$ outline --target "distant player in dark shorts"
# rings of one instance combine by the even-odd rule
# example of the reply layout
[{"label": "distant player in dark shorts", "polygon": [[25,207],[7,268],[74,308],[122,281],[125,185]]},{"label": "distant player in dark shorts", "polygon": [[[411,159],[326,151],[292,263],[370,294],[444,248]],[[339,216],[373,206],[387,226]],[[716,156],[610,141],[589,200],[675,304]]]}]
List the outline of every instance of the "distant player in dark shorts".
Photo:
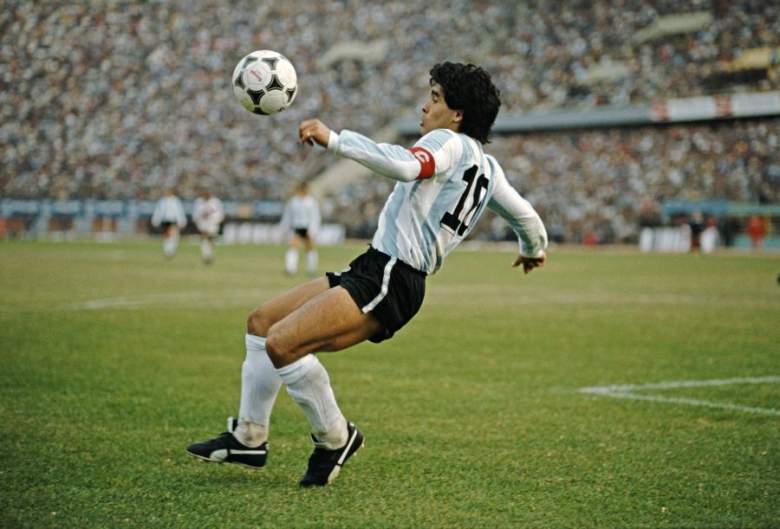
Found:
[{"label": "distant player in dark shorts", "polygon": [[164,195],[156,204],[151,220],[153,226],[161,229],[163,237],[163,251],[165,256],[170,259],[176,254],[179,242],[179,233],[187,224],[186,216],[182,205],[173,188],[169,188],[165,190]]},{"label": "distant player in dark shorts", "polygon": [[291,231],[288,243],[288,247],[285,257],[285,272],[289,275],[296,274],[298,266],[298,253],[302,245],[305,250],[307,261],[307,271],[309,275],[315,275],[318,263],[318,254],[314,240],[320,224],[320,215],[317,201],[309,194],[308,185],[304,182],[297,185],[295,195],[286,203],[282,217],[281,224],[283,231]]},{"label": "distant player in dark shorts", "polygon": [[299,124],[300,142],[319,145],[338,155],[352,159],[374,172],[397,182],[380,215],[370,248],[351,262],[349,268],[302,284],[264,303],[250,314],[247,321],[246,356],[242,369],[241,399],[238,420],[229,420],[228,431],[215,438],[188,446],[188,453],[207,461],[236,463],[252,467],[263,467],[268,455],[268,434],[272,407],[282,385],[301,408],[309,422],[315,447],[300,485],[305,487],[326,485],[336,478],[344,464],[363,444],[363,435],[353,423],[346,420],[337,403],[327,372],[314,353],[341,350],[369,339],[375,343],[390,338],[418,312],[424,297],[426,276],[437,272],[446,257],[470,232],[487,207],[506,220],[519,237],[519,253],[512,266],[521,266],[526,274],[546,262],[547,233],[534,208],[510,186],[497,160],[483,151],[500,106],[499,93],[488,74],[476,65],[447,63],[436,64],[430,72],[428,99],[422,108],[421,137],[412,147],[379,143],[350,130],[332,131],[316,118]]}]

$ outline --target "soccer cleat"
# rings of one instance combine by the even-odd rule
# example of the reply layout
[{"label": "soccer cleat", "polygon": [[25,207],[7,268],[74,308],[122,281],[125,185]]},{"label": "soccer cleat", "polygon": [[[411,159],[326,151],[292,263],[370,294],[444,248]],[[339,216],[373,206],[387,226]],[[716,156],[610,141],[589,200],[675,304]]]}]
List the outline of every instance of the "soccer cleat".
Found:
[{"label": "soccer cleat", "polygon": [[333,482],[338,475],[341,468],[351,456],[355,453],[363,446],[364,438],[362,434],[353,423],[348,423],[347,427],[348,433],[348,440],[344,447],[334,450],[330,450],[320,447],[315,447],[314,451],[309,459],[307,471],[299,483],[300,487],[323,486]]},{"label": "soccer cleat", "polygon": [[228,421],[228,431],[224,432],[215,438],[188,446],[186,451],[191,455],[208,462],[240,464],[252,468],[259,468],[265,465],[268,452],[267,441],[255,448],[246,446],[239,442],[233,435],[233,431],[237,425],[237,421],[231,417]]}]

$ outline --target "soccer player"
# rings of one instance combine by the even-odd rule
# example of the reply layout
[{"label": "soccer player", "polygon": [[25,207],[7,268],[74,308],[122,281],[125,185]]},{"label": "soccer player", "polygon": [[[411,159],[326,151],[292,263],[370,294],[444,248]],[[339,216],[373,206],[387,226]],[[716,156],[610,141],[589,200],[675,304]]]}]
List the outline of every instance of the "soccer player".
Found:
[{"label": "soccer player", "polygon": [[164,195],[157,203],[151,219],[152,225],[156,228],[162,227],[163,233],[163,251],[165,256],[170,259],[174,256],[177,250],[179,242],[179,231],[186,226],[187,222],[183,207],[173,188],[166,188]]},{"label": "soccer player", "polygon": [[307,259],[307,272],[311,275],[316,274],[318,257],[314,241],[315,236],[320,224],[320,214],[317,202],[309,193],[307,184],[303,182],[296,186],[295,195],[286,203],[280,224],[285,232],[291,232],[285,257],[285,272],[290,275],[296,274],[298,265],[298,252],[301,245],[305,248]]},{"label": "soccer player", "polygon": [[488,73],[475,65],[444,62],[431,68],[429,97],[422,108],[421,139],[411,148],[379,143],[347,129],[336,133],[314,118],[300,123],[299,136],[301,142],[323,146],[333,153],[357,161],[373,171],[398,182],[380,214],[377,230],[368,250],[351,262],[347,270],[309,281],[266,302],[249,314],[238,421],[229,421],[228,431],[213,439],[188,446],[188,453],[208,461],[235,463],[253,467],[264,466],[268,452],[269,419],[276,395],[283,384],[309,421],[315,447],[300,485],[305,487],[327,485],[337,476],[342,466],[363,445],[363,435],[353,423],[346,420],[337,403],[327,372],[314,353],[341,350],[367,340],[378,342],[388,339],[414,316],[423,301],[426,276],[437,272],[446,257],[469,233],[487,207],[506,219],[519,237],[520,250],[512,266],[522,266],[525,274],[544,264],[547,235],[541,219],[532,206],[511,187],[497,161],[482,151],[500,107],[499,93]]},{"label": "soccer player", "polygon": [[208,190],[204,188],[201,192],[199,197],[195,200],[193,207],[193,219],[201,237],[201,256],[204,264],[212,264],[214,257],[214,241],[219,231],[220,225],[224,219],[224,208],[221,200],[215,196]]}]

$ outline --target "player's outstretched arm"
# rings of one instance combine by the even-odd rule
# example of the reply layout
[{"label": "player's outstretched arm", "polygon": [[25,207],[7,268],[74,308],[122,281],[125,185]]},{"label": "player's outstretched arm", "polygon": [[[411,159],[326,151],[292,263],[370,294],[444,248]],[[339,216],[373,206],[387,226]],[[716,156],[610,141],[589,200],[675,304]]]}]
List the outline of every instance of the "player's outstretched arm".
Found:
[{"label": "player's outstretched arm", "polygon": [[370,138],[349,130],[343,130],[338,133],[330,130],[318,120],[313,119],[302,122],[299,128],[299,138],[302,143],[320,145],[339,155],[353,160],[363,165],[372,171],[389,178],[400,181],[409,182],[419,179],[429,178],[445,172],[448,168],[461,154],[454,152],[460,144],[451,132],[445,132],[441,129],[429,133],[418,141],[411,149],[388,143],[378,143]]},{"label": "player's outstretched arm", "polygon": [[542,221],[535,209],[508,183],[502,171],[498,170],[496,176],[496,184],[494,192],[488,205],[490,209],[498,214],[508,222],[518,236],[520,244],[520,254],[513,263],[513,267],[522,266],[526,274],[535,268],[543,266],[546,260],[546,255],[545,251],[548,241],[546,230]]},{"label": "player's outstretched arm", "polygon": [[302,122],[299,127],[299,138],[301,142],[310,145],[317,144],[324,147],[328,147],[328,142],[330,135],[330,129],[319,120],[317,119],[310,119]]}]

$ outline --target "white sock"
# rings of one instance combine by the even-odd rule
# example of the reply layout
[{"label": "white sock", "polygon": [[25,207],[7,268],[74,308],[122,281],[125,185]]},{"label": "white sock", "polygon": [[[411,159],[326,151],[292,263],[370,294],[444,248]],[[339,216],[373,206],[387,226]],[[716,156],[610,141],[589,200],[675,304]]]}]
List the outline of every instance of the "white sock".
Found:
[{"label": "white sock", "polygon": [[170,258],[173,254],[175,250],[172,245],[172,239],[170,238],[165,238],[163,241],[163,251],[165,256]]},{"label": "white sock", "polygon": [[318,254],[316,250],[310,250],[307,254],[307,270],[310,275],[316,273],[318,264]]},{"label": "white sock", "polygon": [[309,354],[296,361],[276,371],[287,386],[287,392],[299,405],[308,419],[314,436],[318,440],[317,444],[328,449],[337,449],[345,445],[347,441],[347,423],[338,406],[331,386],[329,377],[324,367],[313,354]]},{"label": "white sock", "polygon": [[292,274],[296,273],[298,265],[298,250],[291,248],[289,248],[286,253],[285,260],[285,269],[287,273]]},{"label": "white sock", "polygon": [[179,240],[179,234],[174,234],[163,240],[163,246],[164,254],[168,257],[172,257],[176,252],[178,246]]},{"label": "white sock", "polygon": [[201,242],[201,249],[202,259],[205,261],[210,261],[213,255],[213,245],[211,241],[207,239],[203,239]]},{"label": "white sock", "polygon": [[246,358],[242,366],[242,382],[239,415],[239,423],[234,433],[237,440],[247,446],[254,447],[258,446],[267,440],[271,413],[275,400],[281,386],[282,382],[267,354],[265,348],[266,338],[246,334],[245,340],[246,348]]}]

